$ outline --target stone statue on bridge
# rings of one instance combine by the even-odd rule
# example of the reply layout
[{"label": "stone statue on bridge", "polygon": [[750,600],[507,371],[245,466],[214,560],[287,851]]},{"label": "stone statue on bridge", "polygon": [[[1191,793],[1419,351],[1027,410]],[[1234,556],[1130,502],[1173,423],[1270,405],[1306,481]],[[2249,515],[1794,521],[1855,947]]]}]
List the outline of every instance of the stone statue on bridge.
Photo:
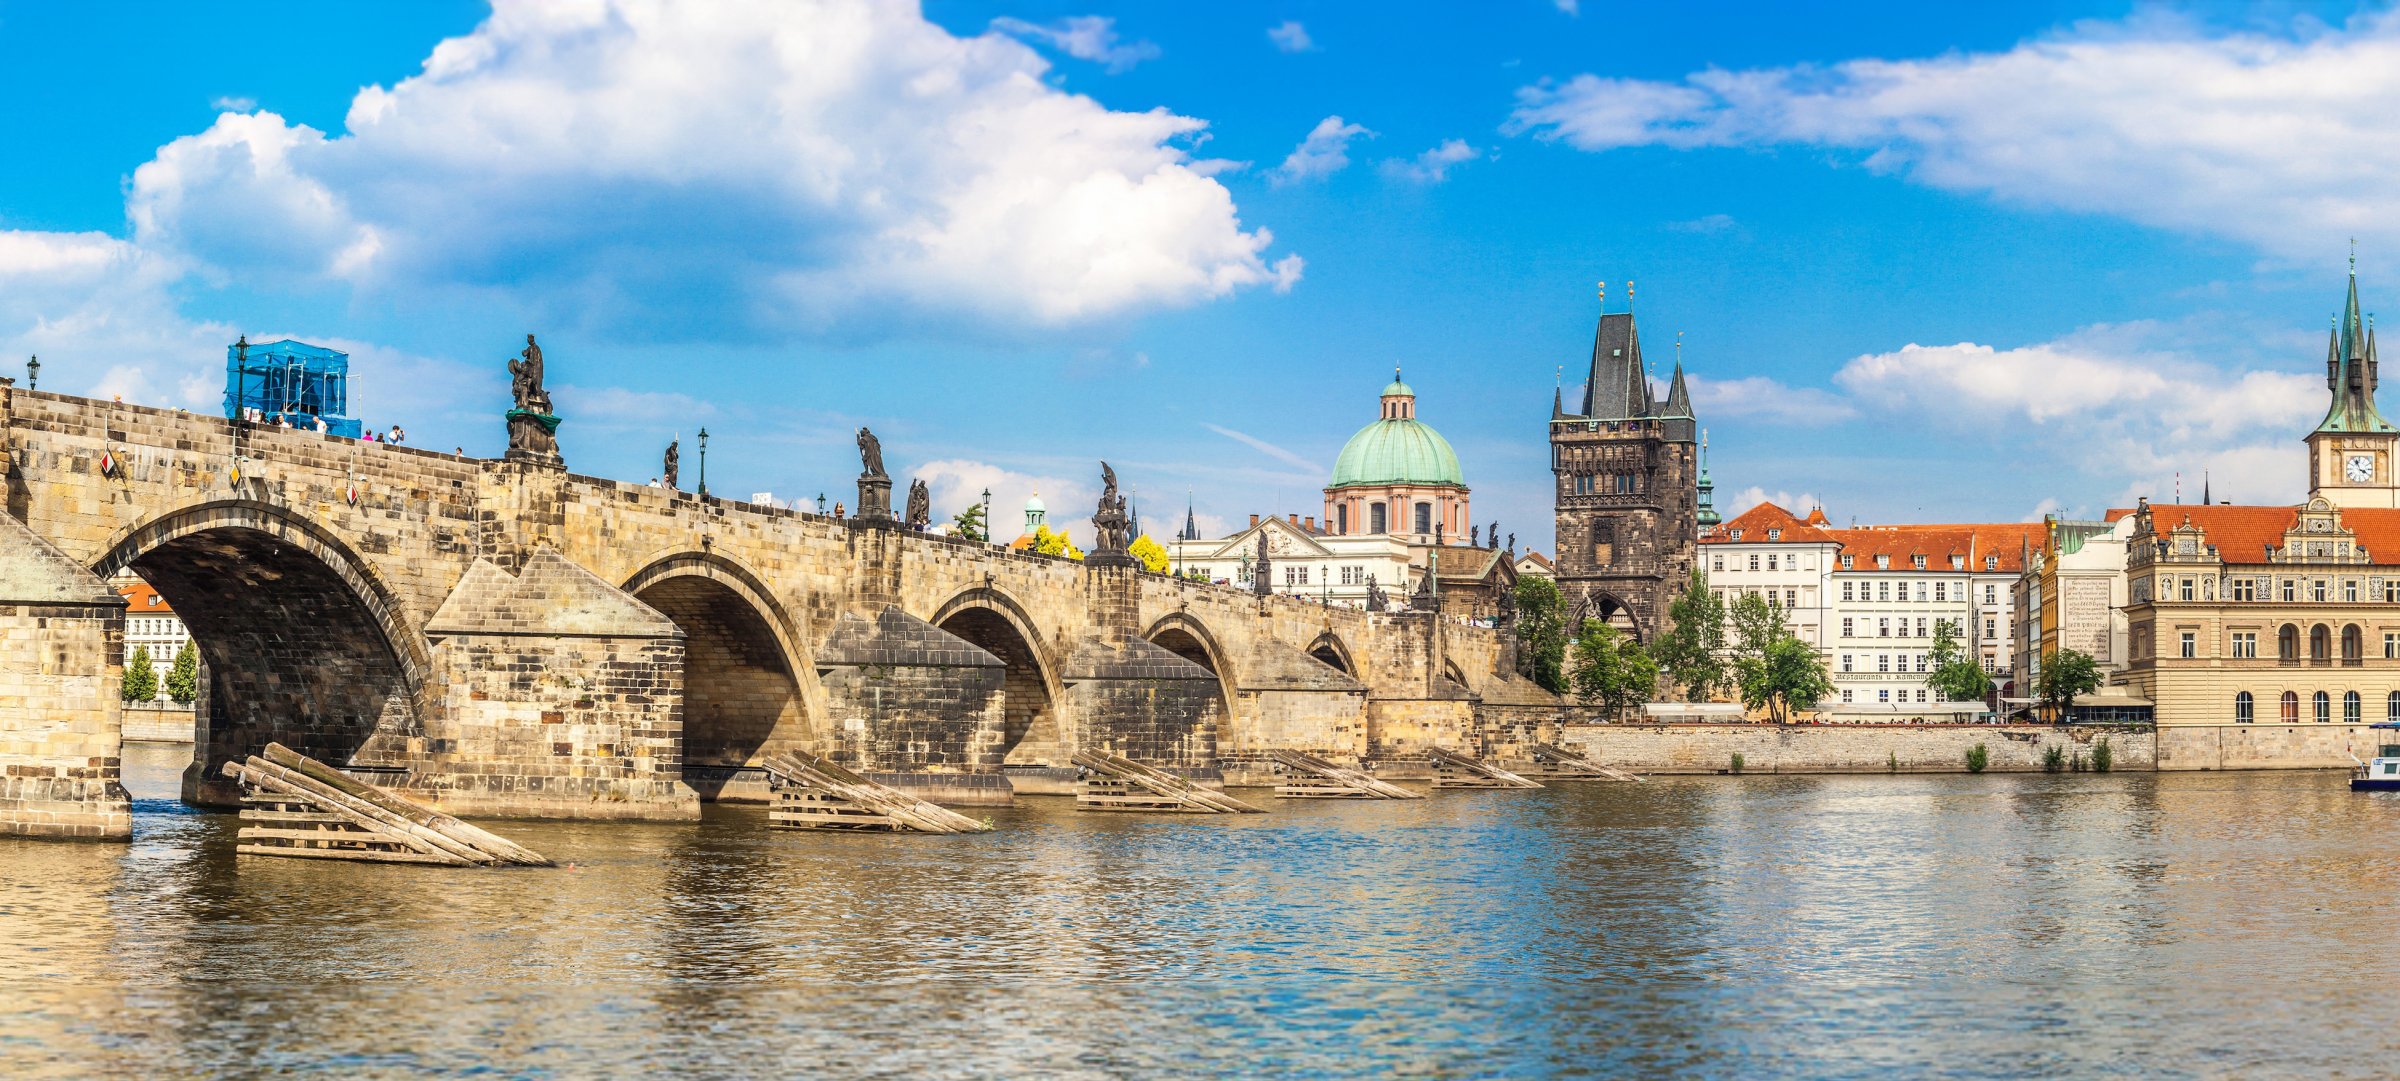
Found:
[{"label": "stone statue on bridge", "polygon": [[544,363],[542,351],[533,333],[528,333],[526,346],[518,359],[506,362],[512,381],[513,408],[506,413],[509,439],[507,459],[555,466],[563,465],[554,435],[560,419],[553,413],[552,401],[544,386]]},{"label": "stone statue on bridge", "polygon": [[861,455],[862,472],[858,479],[858,503],[856,516],[859,520],[886,523],[895,521],[891,508],[891,481],[885,471],[879,439],[864,425],[856,432],[856,442]]},{"label": "stone statue on bridge", "polygon": [[1252,569],[1252,582],[1254,595],[1265,596],[1272,593],[1271,563],[1267,531],[1263,529],[1258,533],[1258,547],[1257,556]]},{"label": "stone statue on bridge", "polygon": [[664,453],[663,462],[663,484],[670,489],[679,489],[679,438],[670,442]]},{"label": "stone statue on bridge", "polygon": [[1098,499],[1096,511],[1091,520],[1095,528],[1095,541],[1093,550],[1086,558],[1087,565],[1124,565],[1139,562],[1129,555],[1131,519],[1127,512],[1127,499],[1120,494],[1117,476],[1107,462],[1101,461],[1104,488]]},{"label": "stone statue on bridge", "polygon": [[930,525],[931,519],[929,490],[924,481],[920,478],[912,480],[907,499],[905,523],[910,529],[923,530]]},{"label": "stone statue on bridge", "polygon": [[1375,576],[1371,574],[1367,576],[1366,585],[1365,607],[1368,612],[1383,613],[1388,611],[1389,599],[1379,585]]}]

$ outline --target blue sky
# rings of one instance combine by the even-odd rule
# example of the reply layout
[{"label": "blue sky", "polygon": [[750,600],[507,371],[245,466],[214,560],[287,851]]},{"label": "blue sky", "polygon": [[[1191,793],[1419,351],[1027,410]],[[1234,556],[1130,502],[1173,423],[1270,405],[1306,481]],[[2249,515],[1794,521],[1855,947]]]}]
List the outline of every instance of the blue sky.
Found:
[{"label": "blue sky", "polygon": [[357,414],[431,445],[497,453],[508,358],[527,329],[543,335],[572,469],[646,480],[666,440],[708,427],[710,486],[721,494],[848,498],[856,424],[881,432],[893,473],[927,476],[943,517],[990,485],[1005,529],[1031,487],[1080,524],[1105,456],[1137,487],[1154,533],[1193,495],[1205,523],[1317,509],[1324,476],[1396,364],[1463,459],[1478,516],[1547,549],[1551,524],[1542,430],[1559,365],[1571,392],[1588,354],[1596,280],[1627,281],[1662,379],[1681,330],[1723,506],[1771,497],[1869,523],[2087,514],[2211,474],[2218,498],[2287,503],[2301,496],[2300,437],[2323,409],[2322,338],[2354,236],[2368,306],[2398,289],[2400,19],[2352,5],[1898,4],[1617,5],[1600,3],[1103,5],[1038,3],[508,4],[408,3],[0,5],[0,90],[20,106],[0,118],[0,356],[41,353],[45,387],[213,409],[226,341],[293,336],[354,352]]}]

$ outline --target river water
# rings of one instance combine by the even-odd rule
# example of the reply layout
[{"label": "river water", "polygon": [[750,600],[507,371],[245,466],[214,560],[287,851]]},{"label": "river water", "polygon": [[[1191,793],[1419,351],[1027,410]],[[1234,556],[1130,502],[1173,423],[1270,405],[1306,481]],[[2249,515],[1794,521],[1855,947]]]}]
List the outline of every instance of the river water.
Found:
[{"label": "river water", "polygon": [[417,1076],[1145,1077],[2390,1076],[2400,1072],[2395,849],[2400,798],[2352,795],[2333,773],[1691,778],[1448,794],[1413,803],[1273,803],[1265,816],[1110,816],[1039,798],[996,813],[998,832],[959,838],[770,833],[758,808],[712,807],[698,825],[505,822],[500,831],[571,866],[555,870],[470,870],[234,857],[230,815],[197,813],[172,799],[182,747],[131,750],[132,845],[0,841],[0,1076]]}]

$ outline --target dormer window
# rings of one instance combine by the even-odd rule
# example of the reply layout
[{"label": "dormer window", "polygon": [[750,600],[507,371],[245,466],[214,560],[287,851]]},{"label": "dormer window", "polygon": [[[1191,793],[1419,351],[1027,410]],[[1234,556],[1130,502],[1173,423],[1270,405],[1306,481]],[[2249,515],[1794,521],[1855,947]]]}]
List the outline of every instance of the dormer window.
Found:
[{"label": "dormer window", "polygon": [[1912,556],[1912,565],[1914,569],[1922,570],[1927,568],[1928,563],[1927,556],[1920,554]]},{"label": "dormer window", "polygon": [[1954,570],[1963,570],[1965,567],[1966,559],[1963,555],[1955,554],[1951,558],[1951,568]]},{"label": "dormer window", "polygon": [[1878,554],[1875,558],[1875,565],[1877,569],[1888,569],[1890,564],[1889,557],[1887,554]]},{"label": "dormer window", "polygon": [[1854,565],[1854,556],[1845,554],[1840,557],[1840,567],[1845,570],[1853,569]]},{"label": "dormer window", "polygon": [[1742,536],[1742,530],[1738,528],[1730,530],[1729,535],[1730,539],[1734,541],[1739,541]]},{"label": "dormer window", "polygon": [[1997,571],[1997,555],[1987,555],[1984,562],[1984,569],[1987,571]]},{"label": "dormer window", "polygon": [[1780,528],[1771,528],[1768,532],[1768,541],[1779,541],[1781,533]]}]

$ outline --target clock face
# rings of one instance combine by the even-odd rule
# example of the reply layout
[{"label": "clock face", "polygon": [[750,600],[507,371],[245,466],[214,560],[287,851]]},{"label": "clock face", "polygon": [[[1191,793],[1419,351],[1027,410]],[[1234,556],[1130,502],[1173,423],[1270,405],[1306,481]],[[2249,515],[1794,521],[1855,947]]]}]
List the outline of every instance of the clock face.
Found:
[{"label": "clock face", "polygon": [[2345,469],[2345,477],[2352,482],[2364,482],[2372,479],[2374,462],[2373,457],[2369,455],[2351,455],[2346,458]]}]

